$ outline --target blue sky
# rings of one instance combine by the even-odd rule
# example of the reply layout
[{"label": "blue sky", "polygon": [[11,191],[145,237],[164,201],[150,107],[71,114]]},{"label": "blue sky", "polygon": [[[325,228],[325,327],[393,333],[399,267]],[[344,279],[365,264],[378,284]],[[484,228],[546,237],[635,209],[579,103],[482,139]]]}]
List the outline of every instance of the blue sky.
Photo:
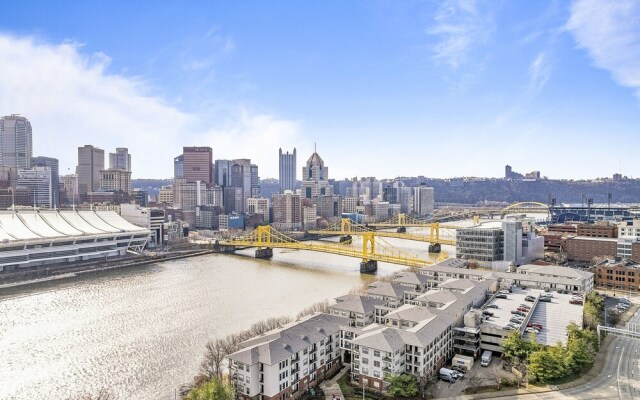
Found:
[{"label": "blue sky", "polygon": [[115,147],[128,146],[133,154],[134,177],[170,177],[173,157],[181,152],[181,145],[208,145],[214,149],[214,158],[252,158],[260,167],[261,177],[277,177],[277,149],[297,147],[300,154],[299,170],[316,143],[332,177],[375,176],[379,178],[420,175],[435,177],[474,176],[501,176],[507,162],[520,172],[537,170],[552,178],[583,178],[609,176],[615,172],[640,177],[640,165],[627,149],[640,145],[640,3],[632,0],[607,3],[595,0],[557,1],[390,1],[300,2],[278,1],[209,2],[84,1],[80,2],[0,1],[0,114],[20,113],[31,120],[34,130],[34,152],[61,159],[61,172],[74,171],[77,145],[93,144],[112,152]]}]

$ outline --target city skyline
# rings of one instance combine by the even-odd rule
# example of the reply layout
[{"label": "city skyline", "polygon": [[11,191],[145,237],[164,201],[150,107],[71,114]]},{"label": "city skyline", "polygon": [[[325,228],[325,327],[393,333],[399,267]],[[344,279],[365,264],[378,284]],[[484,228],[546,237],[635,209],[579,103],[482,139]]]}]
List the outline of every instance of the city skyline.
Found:
[{"label": "city skyline", "polygon": [[[522,172],[539,170],[551,178],[597,178],[619,173],[632,177],[640,177],[640,168],[628,158],[618,156],[620,144],[637,144],[638,109],[637,48],[640,28],[632,22],[640,12],[639,3],[621,2],[607,5],[587,0],[566,3],[550,1],[531,4],[458,2],[426,3],[349,3],[334,7],[318,4],[274,6],[257,2],[250,7],[239,5],[149,6],[144,4],[56,5],[36,1],[2,6],[11,11],[0,15],[0,115],[18,113],[32,121],[35,153],[60,159],[60,172],[74,171],[76,148],[88,144],[101,148],[128,147],[135,156],[132,168],[136,178],[167,178],[172,176],[172,160],[183,146],[211,146],[214,159],[251,158],[261,169],[263,178],[278,177],[278,148],[297,148],[303,158],[313,152],[313,142],[332,169],[332,177],[373,176],[385,178],[422,175],[437,178],[462,176],[501,177],[505,163]],[[557,163],[559,151],[570,156],[570,162]],[[597,148],[598,163],[591,161]],[[269,21],[284,21],[275,27]]]}]

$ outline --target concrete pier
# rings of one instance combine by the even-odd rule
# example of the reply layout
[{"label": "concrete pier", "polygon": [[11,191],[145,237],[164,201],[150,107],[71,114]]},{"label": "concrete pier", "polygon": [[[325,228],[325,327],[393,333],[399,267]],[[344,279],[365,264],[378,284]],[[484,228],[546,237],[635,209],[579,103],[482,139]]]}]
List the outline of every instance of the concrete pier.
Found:
[{"label": "concrete pier", "polygon": [[377,261],[373,260],[368,260],[360,263],[360,272],[363,273],[373,273],[377,271]]},{"label": "concrete pier", "polygon": [[261,249],[256,249],[255,252],[255,258],[264,259],[268,258],[272,258],[273,254],[273,249],[271,248],[265,248]]}]

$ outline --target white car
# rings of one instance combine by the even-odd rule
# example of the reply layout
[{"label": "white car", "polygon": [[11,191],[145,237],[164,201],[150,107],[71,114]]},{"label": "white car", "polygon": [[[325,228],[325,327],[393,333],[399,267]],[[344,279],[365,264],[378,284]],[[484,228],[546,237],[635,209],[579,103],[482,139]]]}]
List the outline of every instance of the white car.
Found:
[{"label": "white car", "polygon": [[510,291],[506,289],[503,289],[501,290],[497,293],[504,294],[508,294],[506,295],[510,294]]},{"label": "white car", "polygon": [[631,301],[629,299],[625,298],[620,298],[619,301],[620,303],[624,303],[628,305],[631,305]]},{"label": "white car", "polygon": [[534,333],[539,334],[540,331],[537,329],[533,327],[528,327],[526,330],[526,332]]}]

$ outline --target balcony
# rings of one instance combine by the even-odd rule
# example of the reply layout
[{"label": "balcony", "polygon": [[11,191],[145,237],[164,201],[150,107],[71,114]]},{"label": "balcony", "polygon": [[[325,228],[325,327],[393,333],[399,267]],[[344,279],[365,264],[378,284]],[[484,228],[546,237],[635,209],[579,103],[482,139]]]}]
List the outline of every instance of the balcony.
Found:
[{"label": "balcony", "polygon": [[389,357],[383,357],[382,360],[386,362],[390,362],[393,360]]},{"label": "balcony", "polygon": [[383,372],[387,373],[391,373],[393,372],[391,368],[385,366],[383,369]]}]

